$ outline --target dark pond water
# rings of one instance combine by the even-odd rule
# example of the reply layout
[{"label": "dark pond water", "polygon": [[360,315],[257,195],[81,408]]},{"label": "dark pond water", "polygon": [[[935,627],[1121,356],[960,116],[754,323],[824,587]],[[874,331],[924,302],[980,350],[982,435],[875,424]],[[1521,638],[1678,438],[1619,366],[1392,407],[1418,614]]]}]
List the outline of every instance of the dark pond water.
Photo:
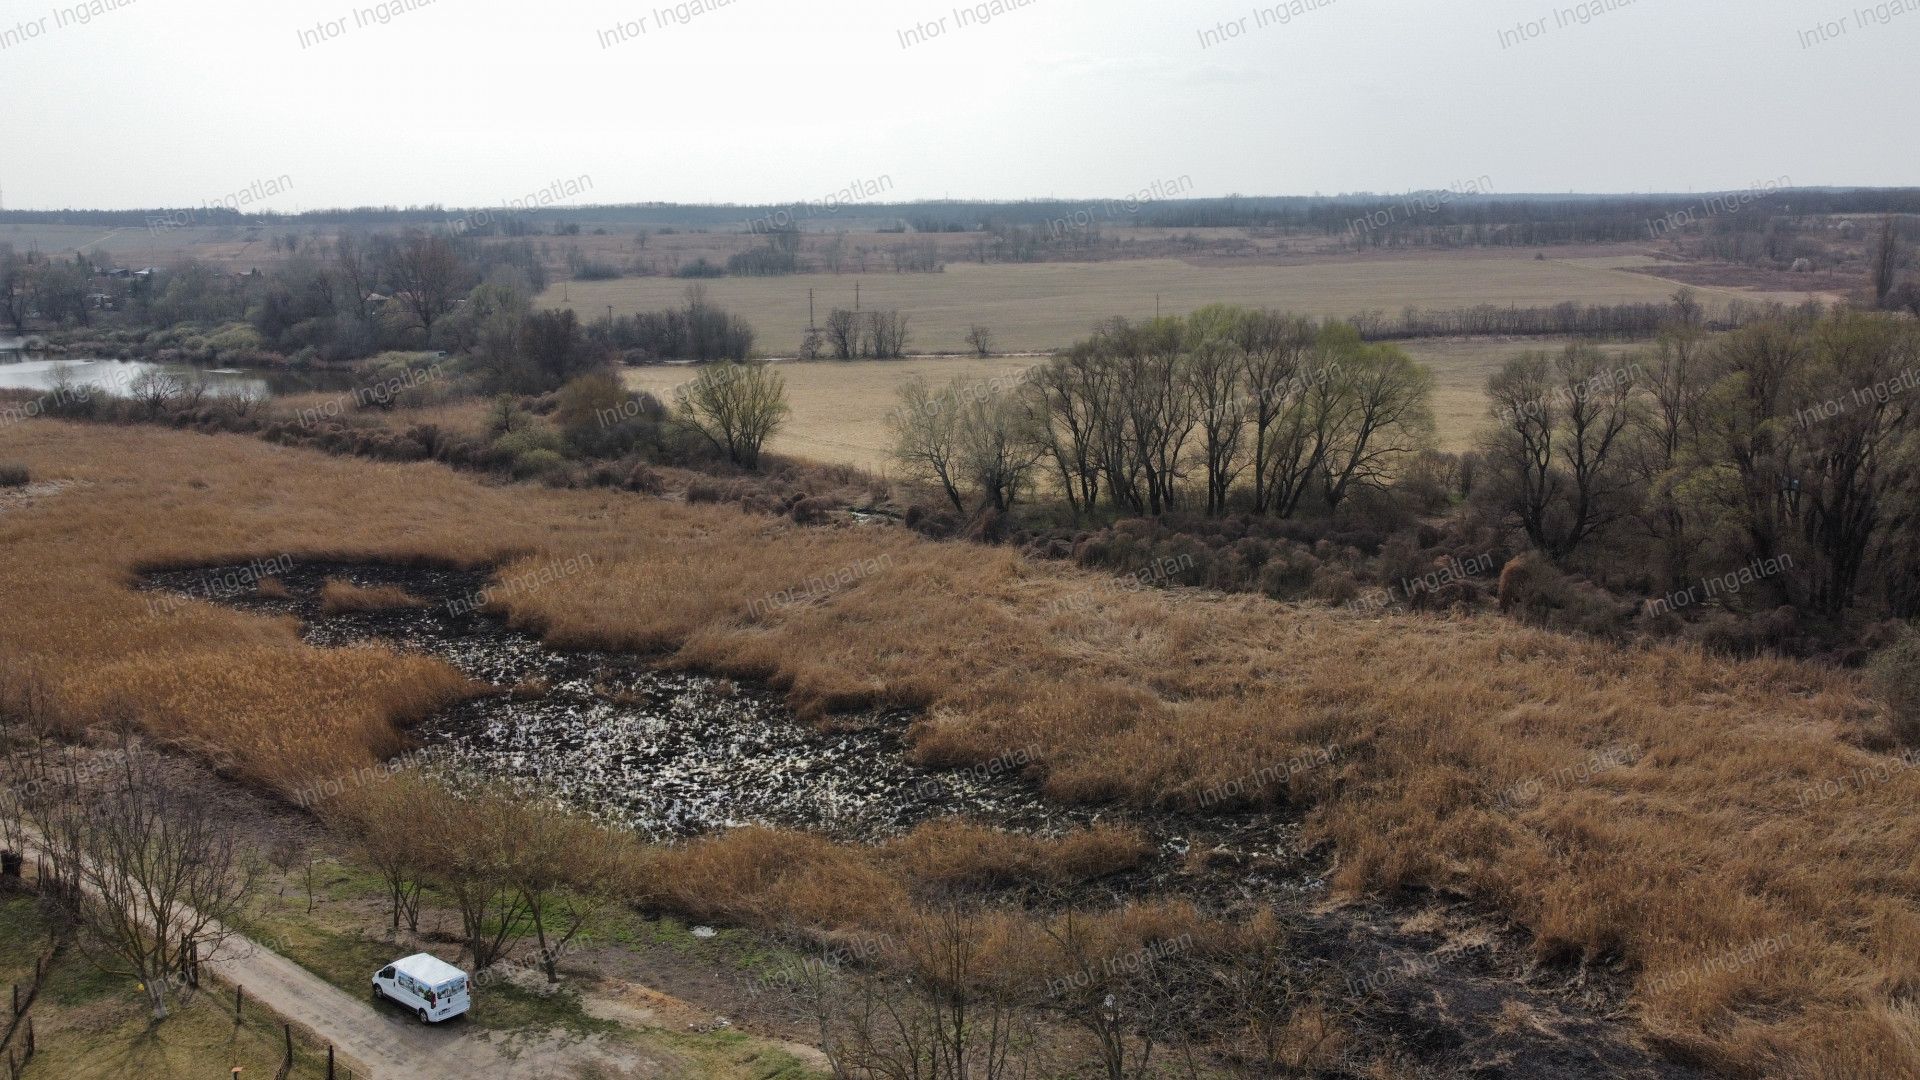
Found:
[{"label": "dark pond water", "polygon": [[[775,690],[656,665],[630,654],[558,650],[470,609],[488,574],[428,568],[294,564],[274,575],[290,589],[291,599],[255,597],[250,575],[234,567],[153,575],[147,587],[266,613],[296,615],[310,644],[339,648],[374,642],[431,655],[504,692],[453,705],[415,729],[422,766],[452,777],[507,782],[657,838],[687,836],[751,823],[798,828],[864,842],[900,834],[923,822],[956,816],[1016,831],[1051,834],[1101,821],[1140,826],[1165,857],[1178,859],[1193,849],[1264,862],[1275,871],[1250,874],[1258,888],[1291,890],[1318,884],[1301,871],[1297,820],[1282,814],[1192,816],[1060,805],[1040,795],[1030,768],[1038,751],[1013,747],[988,766],[934,771],[911,763],[905,750],[910,714],[881,711],[839,717],[829,729],[799,721]],[[368,586],[397,585],[428,603],[419,609],[359,614],[322,614],[317,595],[330,577]]]}]

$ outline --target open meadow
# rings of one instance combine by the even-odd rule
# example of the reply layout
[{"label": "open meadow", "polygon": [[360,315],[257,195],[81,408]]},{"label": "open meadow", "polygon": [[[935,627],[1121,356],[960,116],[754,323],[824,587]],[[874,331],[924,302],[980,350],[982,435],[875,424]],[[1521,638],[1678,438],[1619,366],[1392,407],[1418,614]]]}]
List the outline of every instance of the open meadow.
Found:
[{"label": "open meadow", "polygon": [[[32,686],[70,727],[121,717],[249,782],[284,794],[366,766],[407,746],[406,727],[475,689],[439,660],[373,648],[321,649],[302,643],[298,624],[203,603],[157,604],[131,587],[139,570],[281,558],[501,566],[505,576],[591,555],[591,568],[497,598],[512,620],[558,646],[661,654],[672,664],[779,686],[803,718],[869,705],[916,710],[909,754],[930,765],[979,767],[1018,752],[1042,795],[1067,805],[1208,807],[1209,795],[1277,763],[1320,754],[1330,762],[1253,790],[1254,805],[1306,807],[1307,838],[1329,844],[1334,895],[1390,897],[1425,887],[1479,898],[1530,931],[1538,961],[1615,967],[1631,981],[1630,1015],[1666,1053],[1734,1075],[1913,1076],[1916,1026],[1901,989],[1920,979],[1912,807],[1920,775],[1890,764],[1887,721],[1852,673],[1774,658],[1739,662],[1678,646],[1621,647],[1518,626],[1496,617],[1373,616],[1242,596],[1115,589],[1101,575],[967,544],[921,540],[898,530],[809,528],[780,519],[615,493],[487,484],[431,464],[385,465],[275,447],[249,438],[38,421],[0,427],[0,459],[25,463],[37,482],[0,509],[1,660],[15,688]],[[909,900],[881,868],[822,840],[751,832],[685,850],[662,895],[742,925],[888,929]],[[883,567],[797,605],[756,603],[853,564]]]},{"label": "open meadow", "polygon": [[[898,389],[917,375],[939,388],[957,377],[987,393],[1014,389],[1044,356],[997,356],[993,357],[922,357],[896,361],[791,361],[778,365],[793,413],[769,447],[775,452],[824,463],[849,464],[883,475],[892,469],[892,441],[887,416],[899,406]],[[698,368],[681,365],[646,365],[623,370],[628,387],[652,393],[666,403],[677,400],[676,392],[694,378]]]},{"label": "open meadow", "polygon": [[[1316,317],[1338,317],[1376,310],[1395,316],[1405,307],[1452,309],[1482,305],[1550,306],[1569,301],[1588,305],[1667,301],[1679,284],[1617,267],[1635,257],[1545,260],[1490,252],[1413,257],[1379,257],[1294,264],[1197,264],[1169,258],[1089,263],[993,264],[952,263],[940,274],[827,274],[717,279],[703,282],[712,301],[747,319],[758,334],[758,349],[768,356],[792,356],[807,326],[809,290],[813,290],[817,321],[835,307],[853,308],[856,282],[864,309],[898,309],[910,318],[909,352],[965,352],[968,327],[986,325],[1001,352],[1042,351],[1065,347],[1086,335],[1097,322],[1117,315],[1137,319],[1161,313],[1178,315],[1214,303],[1273,308]],[[633,278],[600,282],[573,281],[549,289],[540,303],[574,308],[584,320],[604,319],[610,304],[616,316],[682,304],[689,282],[671,278]],[[1701,290],[1703,302],[1719,307],[1734,299],[1799,301],[1800,295]]]}]

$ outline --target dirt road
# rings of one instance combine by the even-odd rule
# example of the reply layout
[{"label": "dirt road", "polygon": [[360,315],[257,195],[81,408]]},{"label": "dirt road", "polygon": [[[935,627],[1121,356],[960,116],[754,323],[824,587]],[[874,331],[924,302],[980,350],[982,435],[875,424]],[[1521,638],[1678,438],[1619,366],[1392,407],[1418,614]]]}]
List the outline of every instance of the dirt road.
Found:
[{"label": "dirt road", "polygon": [[461,1018],[438,1025],[424,1025],[397,1006],[350,995],[289,960],[242,936],[230,936],[202,966],[227,982],[243,987],[247,1000],[260,1003],[333,1045],[357,1074],[377,1080],[441,1080],[448,1077],[501,1078],[508,1080],[571,1080],[588,1067],[597,1067],[615,1076],[650,1077],[667,1075],[673,1070],[627,1047],[609,1044],[598,1038],[549,1033],[507,1036],[483,1030]]},{"label": "dirt road", "polygon": [[[370,970],[366,996],[351,995],[251,938],[214,927],[203,939],[221,942],[202,962],[202,971],[243,989],[246,1001],[267,1008],[334,1047],[342,1073],[360,1080],[480,1080],[576,1080],[584,1074],[636,1079],[681,1075],[683,1071],[634,1047],[601,1038],[554,1031],[510,1034],[486,1031],[462,1018],[426,1026],[396,1005],[372,1000]],[[26,836],[30,843],[44,849],[45,838],[29,826]]]}]

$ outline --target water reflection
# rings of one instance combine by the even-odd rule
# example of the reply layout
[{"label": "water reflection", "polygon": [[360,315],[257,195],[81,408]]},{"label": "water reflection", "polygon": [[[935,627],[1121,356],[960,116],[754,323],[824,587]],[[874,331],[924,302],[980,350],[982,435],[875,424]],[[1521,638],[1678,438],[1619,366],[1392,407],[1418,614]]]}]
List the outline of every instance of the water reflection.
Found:
[{"label": "water reflection", "polygon": [[64,382],[73,387],[90,386],[98,393],[125,396],[138,379],[150,372],[165,372],[187,385],[204,381],[209,396],[223,397],[247,394],[261,398],[320,390],[345,390],[354,387],[352,374],[338,371],[298,372],[269,369],[216,369],[150,362],[46,357],[19,351],[19,339],[0,339],[0,390],[19,389],[43,392],[54,390]]}]

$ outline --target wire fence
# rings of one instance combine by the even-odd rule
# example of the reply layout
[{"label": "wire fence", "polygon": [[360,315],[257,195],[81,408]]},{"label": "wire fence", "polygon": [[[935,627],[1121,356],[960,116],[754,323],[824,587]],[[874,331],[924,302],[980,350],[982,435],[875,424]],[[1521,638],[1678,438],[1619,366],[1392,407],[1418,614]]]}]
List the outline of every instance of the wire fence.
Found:
[{"label": "wire fence", "polygon": [[[253,1002],[242,985],[234,985],[231,1003],[231,1016],[234,1026],[235,1058],[243,1039],[252,1050],[255,1060],[279,1060],[274,1080],[292,1080],[296,1078],[322,1078],[326,1080],[372,1080],[369,1075],[360,1071],[339,1056],[335,1047],[309,1030],[286,1021],[266,1007]],[[217,999],[209,993],[202,997],[210,1005]]]},{"label": "wire fence", "polygon": [[[278,1062],[274,1080],[372,1080],[370,1076],[340,1058],[335,1047],[314,1033],[284,1020],[270,1009],[250,1000],[243,985],[233,985],[231,998],[208,982],[203,987],[200,948],[190,939],[180,943],[178,969],[169,976],[177,1013],[197,1009],[219,1009],[232,1021],[232,1033],[221,1061],[209,1064],[208,1075],[243,1075],[241,1063]],[[39,1048],[30,1011],[68,940],[56,930],[35,962],[30,982],[12,984],[4,1033],[0,1035],[0,1062],[6,1080],[20,1080]],[[36,882],[45,896],[45,884],[53,880],[42,863]]]},{"label": "wire fence", "polygon": [[62,941],[56,936],[51,936],[44,950],[36,957],[31,980],[24,988],[18,983],[12,984],[7,1028],[0,1038],[0,1053],[4,1053],[9,1080],[17,1080],[38,1049],[32,1019],[29,1012],[62,947]]}]

